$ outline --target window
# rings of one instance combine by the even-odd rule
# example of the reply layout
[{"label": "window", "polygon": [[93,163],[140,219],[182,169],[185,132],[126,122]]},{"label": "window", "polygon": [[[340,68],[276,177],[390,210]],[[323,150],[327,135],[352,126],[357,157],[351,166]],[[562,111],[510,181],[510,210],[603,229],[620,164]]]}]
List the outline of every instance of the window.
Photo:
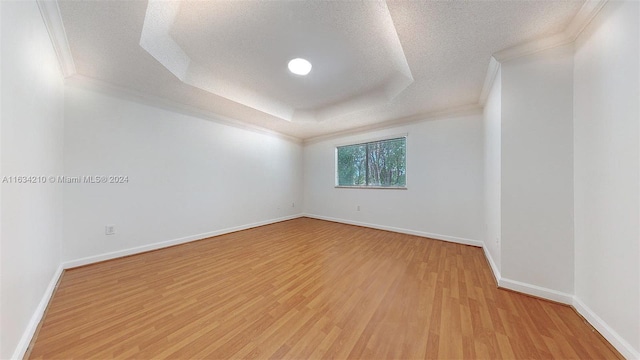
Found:
[{"label": "window", "polygon": [[363,187],[386,188],[406,188],[406,137],[395,138],[337,147],[336,152],[336,175],[338,187]]}]

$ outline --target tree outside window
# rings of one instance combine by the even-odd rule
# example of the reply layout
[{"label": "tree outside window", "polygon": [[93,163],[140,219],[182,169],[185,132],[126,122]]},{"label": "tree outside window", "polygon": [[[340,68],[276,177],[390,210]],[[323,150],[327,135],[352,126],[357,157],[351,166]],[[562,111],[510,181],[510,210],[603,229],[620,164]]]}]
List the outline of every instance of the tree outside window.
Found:
[{"label": "tree outside window", "polygon": [[406,187],[406,137],[383,140],[337,147],[337,187],[392,187],[402,188]]}]

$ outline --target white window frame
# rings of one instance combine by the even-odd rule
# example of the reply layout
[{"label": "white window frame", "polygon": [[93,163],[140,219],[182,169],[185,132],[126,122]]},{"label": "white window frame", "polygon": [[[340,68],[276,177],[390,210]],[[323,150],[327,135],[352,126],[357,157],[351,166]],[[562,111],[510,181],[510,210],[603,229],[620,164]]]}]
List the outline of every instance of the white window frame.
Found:
[{"label": "white window frame", "polygon": [[[334,187],[342,189],[373,189],[396,190],[408,190],[409,179],[407,170],[408,158],[408,144],[409,142],[407,133],[365,139],[335,144],[334,147]],[[339,185],[338,172],[338,148],[346,146],[360,145],[369,143],[397,139],[405,138],[405,186],[355,186]]]}]

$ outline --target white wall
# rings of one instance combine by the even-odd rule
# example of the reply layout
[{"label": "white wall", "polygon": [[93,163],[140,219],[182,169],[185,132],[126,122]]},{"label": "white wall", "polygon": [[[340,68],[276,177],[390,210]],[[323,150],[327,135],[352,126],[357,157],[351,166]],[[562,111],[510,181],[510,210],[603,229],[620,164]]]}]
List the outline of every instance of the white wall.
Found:
[{"label": "white wall", "polygon": [[[133,102],[74,86],[67,86],[65,96],[65,174],[69,176],[96,175],[128,175],[129,182],[125,184],[65,184],[64,261],[75,260],[182,238],[205,237],[221,230],[272,220],[300,213],[302,209],[302,146],[288,140],[239,129],[214,122]],[[105,236],[105,227],[108,223],[116,226],[116,235]]]},{"label": "white wall", "polygon": [[[2,173],[2,163],[1,159],[2,149],[2,103],[3,99],[2,92],[2,25],[2,5],[0,2],[0,176]],[[5,353],[3,349],[6,347],[2,341],[5,330],[2,324],[2,311],[3,295],[2,268],[0,263],[0,358],[4,356]],[[2,232],[2,187],[0,184],[0,262],[3,258],[2,245],[3,241]]]},{"label": "white wall", "polygon": [[[624,353],[629,358],[640,358],[640,212],[639,208],[640,164],[639,152],[640,46],[640,4],[634,1],[624,2],[608,2],[577,42],[574,75],[575,226],[575,296],[605,322],[636,351]],[[620,339],[610,339],[614,344]]]},{"label": "white wall", "polygon": [[491,259],[496,267],[495,271],[500,271],[501,261],[500,241],[501,233],[501,115],[501,101],[502,97],[501,86],[501,72],[499,69],[484,107],[483,117],[484,127],[484,203],[485,235],[484,240],[486,248],[490,255]]},{"label": "white wall", "polygon": [[503,278],[569,294],[573,294],[573,189],[572,124],[573,50],[571,46],[564,46],[503,63],[501,68],[502,84],[501,210],[502,214],[501,274]]},{"label": "white wall", "polygon": [[[128,175],[128,184],[2,185],[0,194],[0,358],[11,358],[28,328],[58,265],[63,261],[96,260],[103,255],[148,247],[160,242],[201,237],[232,228],[298,215],[301,209],[311,215],[474,244],[484,241],[503,278],[575,296],[581,311],[626,357],[640,357],[640,162],[639,129],[640,5],[633,2],[609,2],[578,41],[575,55],[570,45],[503,63],[483,113],[422,122],[322,141],[304,146],[275,137],[262,135],[72,86],[64,87],[47,33],[35,2],[0,2],[0,175]],[[335,189],[334,146],[408,133],[408,190]],[[106,237],[103,226],[114,223],[118,234]]]},{"label": "white wall", "polygon": [[[481,241],[483,237],[483,142],[482,138],[483,126],[481,114],[428,121],[307,144],[304,154],[305,213],[354,223],[373,224],[378,227],[392,228],[438,238],[459,241]],[[407,190],[375,189],[355,189],[335,188],[335,146],[400,134],[407,134]],[[362,210],[356,211],[357,205]]]},{"label": "white wall", "polygon": [[[44,176],[63,173],[63,83],[57,60],[36,3],[32,1],[10,2],[2,1],[1,77],[1,124],[0,177],[25,175]],[[60,251],[62,231],[62,187],[48,184],[2,184],[1,217],[0,304],[0,327],[2,334],[0,341],[0,358],[6,359],[12,357],[25,331],[30,327],[32,318],[60,263]]]}]

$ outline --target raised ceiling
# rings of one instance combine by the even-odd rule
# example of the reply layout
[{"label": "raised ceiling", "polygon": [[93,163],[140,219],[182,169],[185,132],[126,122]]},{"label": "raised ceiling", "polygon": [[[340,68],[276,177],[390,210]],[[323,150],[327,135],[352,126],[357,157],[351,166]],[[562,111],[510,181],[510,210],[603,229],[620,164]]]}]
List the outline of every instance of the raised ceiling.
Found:
[{"label": "raised ceiling", "polygon": [[[58,1],[61,15],[77,75],[120,87],[139,94],[238,121],[302,139],[368,126],[374,126],[409,118],[416,119],[431,113],[464,107],[472,107],[478,104],[492,54],[529,42],[564,32],[585,1],[348,1],[151,1]],[[288,73],[287,62],[295,57],[304,57],[314,65],[311,73],[304,77]]]},{"label": "raised ceiling", "polygon": [[[413,80],[385,2],[337,2],[329,1],[312,3],[273,1],[232,3],[219,1],[201,2],[167,2],[163,0],[149,0],[147,7],[140,45],[183,82],[287,121],[324,121],[334,116],[357,111],[390,101],[407,87]],[[291,74],[285,66],[292,58],[304,57],[315,64],[313,72],[304,78]]]}]

